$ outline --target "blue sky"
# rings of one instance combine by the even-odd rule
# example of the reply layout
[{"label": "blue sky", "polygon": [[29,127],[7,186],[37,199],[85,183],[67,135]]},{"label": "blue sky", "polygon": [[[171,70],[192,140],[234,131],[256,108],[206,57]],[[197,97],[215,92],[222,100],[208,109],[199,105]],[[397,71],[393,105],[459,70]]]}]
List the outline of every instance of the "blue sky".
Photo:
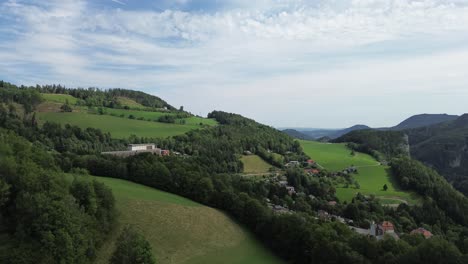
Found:
[{"label": "blue sky", "polygon": [[345,127],[360,123],[376,127],[393,125],[413,114],[426,113],[464,114],[468,90],[468,0],[318,0],[308,1],[276,0],[229,0],[219,1],[197,0],[97,0],[91,1],[75,0],[29,1],[0,1],[0,79],[26,85],[60,83],[70,87],[128,88],[141,90],[162,97],[177,107],[181,105],[195,114],[204,115],[214,109],[239,113],[270,125],[281,127]]}]

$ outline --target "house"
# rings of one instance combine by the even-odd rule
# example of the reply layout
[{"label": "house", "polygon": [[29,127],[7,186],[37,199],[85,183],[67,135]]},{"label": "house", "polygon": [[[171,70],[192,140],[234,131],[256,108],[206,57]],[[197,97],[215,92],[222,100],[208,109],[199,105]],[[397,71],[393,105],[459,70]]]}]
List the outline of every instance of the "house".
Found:
[{"label": "house", "polygon": [[127,150],[130,151],[148,150],[152,150],[156,149],[156,148],[155,144],[150,143],[148,144],[129,144]]},{"label": "house", "polygon": [[328,220],[329,218],[330,217],[328,212],[323,210],[319,210],[317,213],[318,217],[322,220]]},{"label": "house", "polygon": [[292,212],[290,210],[280,205],[272,205],[271,207],[274,213],[281,214],[288,213]]},{"label": "house", "polygon": [[376,237],[378,240],[383,239],[384,235],[389,235],[395,239],[399,239],[399,237],[395,232],[394,226],[391,222],[387,221],[384,221],[380,224],[378,224],[372,223],[370,229],[370,235]]},{"label": "house", "polygon": [[288,192],[289,195],[292,195],[296,193],[295,188],[291,186],[286,186],[286,188]]},{"label": "house", "polygon": [[351,229],[360,234],[368,236],[372,236],[379,240],[383,239],[385,235],[392,237],[397,240],[400,239],[398,235],[395,231],[394,226],[391,222],[387,221],[383,222],[379,224],[375,224],[373,221],[369,229],[365,229],[353,227],[350,227]]},{"label": "house", "polygon": [[286,187],[288,183],[286,180],[282,180],[278,182],[279,186],[283,186]]},{"label": "house", "polygon": [[293,167],[298,166],[300,165],[299,161],[292,161],[288,162],[285,166],[288,167]]},{"label": "house", "polygon": [[335,201],[329,201],[327,204],[330,206],[336,206],[337,202]]},{"label": "house", "polygon": [[343,170],[343,173],[346,174],[357,173],[357,168],[353,166],[349,167]]},{"label": "house", "polygon": [[122,157],[127,157],[135,155],[142,153],[150,153],[161,156],[165,156],[170,154],[169,150],[163,150],[159,148],[157,148],[155,144],[151,143],[147,143],[145,144],[130,144],[127,146],[127,150],[121,151],[100,152],[102,153],[100,154],[106,155],[110,155]]},{"label": "house", "polygon": [[427,239],[431,238],[434,235],[431,232],[421,227],[411,231],[410,233],[411,235],[418,234],[422,235]]},{"label": "house", "polygon": [[316,163],[314,160],[310,159],[306,161],[308,162],[307,163],[310,165],[312,165]]},{"label": "house", "polygon": [[245,152],[244,150],[244,155],[252,155],[252,152],[247,150]]}]

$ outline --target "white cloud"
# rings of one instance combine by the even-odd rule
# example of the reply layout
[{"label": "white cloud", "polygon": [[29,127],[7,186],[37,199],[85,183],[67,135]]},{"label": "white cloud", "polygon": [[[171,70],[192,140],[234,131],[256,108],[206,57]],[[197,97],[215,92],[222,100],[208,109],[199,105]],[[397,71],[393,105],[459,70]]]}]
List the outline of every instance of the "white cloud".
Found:
[{"label": "white cloud", "polygon": [[[366,96],[377,97],[384,94],[396,99],[399,94],[424,97],[428,94],[434,96],[448,90],[459,98],[468,96],[462,88],[468,81],[462,70],[467,68],[467,50],[460,49],[462,41],[468,40],[468,1],[408,0],[296,1],[285,0],[245,1],[230,1],[229,7],[215,12],[184,12],[176,10],[160,10],[131,11],[124,9],[93,9],[84,1],[30,2],[9,1],[1,5],[1,17],[11,22],[10,28],[0,30],[14,36],[10,39],[0,37],[0,71],[9,74],[2,77],[29,84],[53,82],[76,86],[120,87],[146,89],[198,113],[217,108],[243,113],[275,125],[303,122],[308,108],[315,112],[334,101],[359,101]],[[311,125],[322,120],[317,117],[312,119],[308,118],[304,125]],[[278,120],[269,118],[270,111],[277,111]],[[28,73],[21,68],[28,65]],[[365,114],[356,109],[355,114]]]}]

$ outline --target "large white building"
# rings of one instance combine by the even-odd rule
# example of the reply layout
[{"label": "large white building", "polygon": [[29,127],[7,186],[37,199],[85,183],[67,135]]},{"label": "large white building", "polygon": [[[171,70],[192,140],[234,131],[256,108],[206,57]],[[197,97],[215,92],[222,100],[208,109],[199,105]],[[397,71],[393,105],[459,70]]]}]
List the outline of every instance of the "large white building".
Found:
[{"label": "large white building", "polygon": [[151,144],[129,144],[128,147],[128,151],[133,151],[150,150],[155,150],[156,148],[155,144],[149,143]]}]

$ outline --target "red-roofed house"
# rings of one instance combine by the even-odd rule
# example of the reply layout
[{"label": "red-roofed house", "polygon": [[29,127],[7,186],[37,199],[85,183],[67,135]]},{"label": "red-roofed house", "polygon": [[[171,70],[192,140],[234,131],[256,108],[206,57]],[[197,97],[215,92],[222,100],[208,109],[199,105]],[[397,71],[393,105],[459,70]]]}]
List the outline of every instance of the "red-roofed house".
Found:
[{"label": "red-roofed house", "polygon": [[433,235],[431,232],[423,228],[418,228],[410,232],[411,235],[416,234],[420,234],[422,235],[427,239],[431,238]]},{"label": "red-roofed house", "polygon": [[378,226],[380,227],[384,234],[385,233],[394,231],[394,226],[391,222],[387,221],[383,221],[381,225]]}]

